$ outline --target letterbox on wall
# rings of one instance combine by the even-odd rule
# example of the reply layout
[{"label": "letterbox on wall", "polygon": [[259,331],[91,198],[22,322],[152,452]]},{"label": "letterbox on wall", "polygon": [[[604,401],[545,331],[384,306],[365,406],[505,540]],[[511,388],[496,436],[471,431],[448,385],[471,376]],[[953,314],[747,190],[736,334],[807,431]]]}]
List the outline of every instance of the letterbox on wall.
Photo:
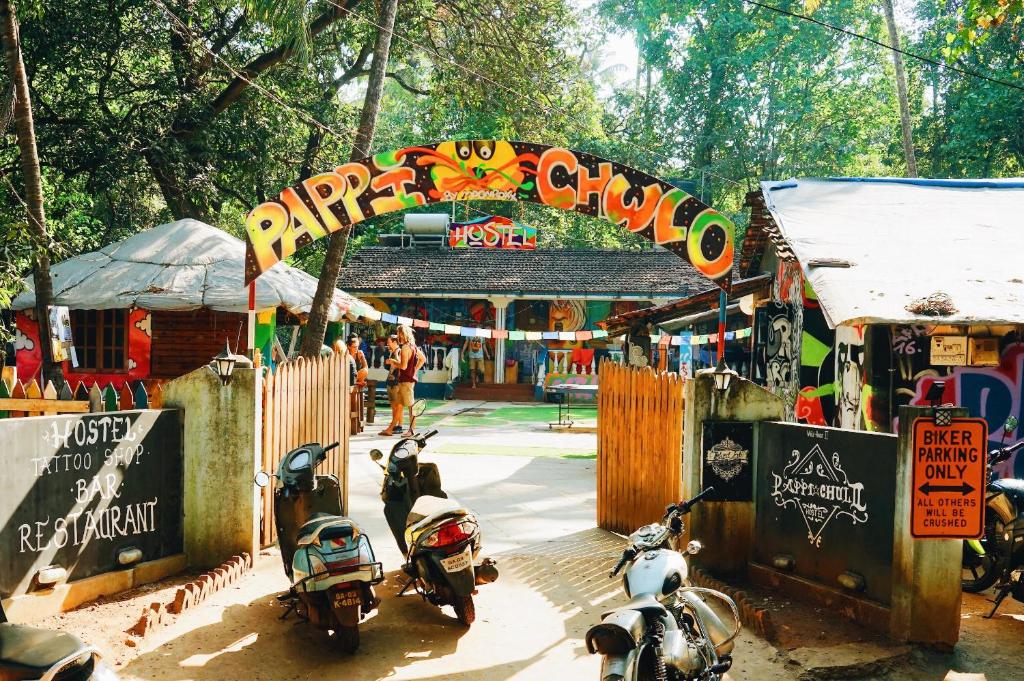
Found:
[{"label": "letterbox on wall", "polygon": [[930,364],[934,366],[965,366],[968,362],[968,336],[931,336]]}]

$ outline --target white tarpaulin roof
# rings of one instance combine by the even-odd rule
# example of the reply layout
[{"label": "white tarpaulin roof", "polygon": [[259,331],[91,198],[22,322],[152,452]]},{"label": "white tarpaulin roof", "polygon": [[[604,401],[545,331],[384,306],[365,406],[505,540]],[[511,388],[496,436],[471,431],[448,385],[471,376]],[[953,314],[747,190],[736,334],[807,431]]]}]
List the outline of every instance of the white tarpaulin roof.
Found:
[{"label": "white tarpaulin roof", "polygon": [[[767,207],[810,282],[831,324],[897,323],[944,324],[1024,324],[1024,180],[916,180],[839,178],[824,180],[795,180],[761,183]],[[957,311],[942,317],[908,311],[907,306],[936,294],[947,294]],[[848,261],[849,267],[821,266],[816,260]]]},{"label": "white tarpaulin roof", "polygon": [[[155,227],[97,251],[70,258],[51,267],[55,304],[75,309],[104,309],[137,307],[152,310],[182,311],[201,308],[238,313],[248,311],[248,289],[244,283],[245,243],[234,236],[197,220],[185,219]],[[277,263],[256,280],[256,310],[282,307],[295,314],[308,314],[318,281],[307,273],[282,263]],[[337,321],[356,299],[336,289],[329,318]],[[28,289],[13,300],[13,309],[26,309],[35,305],[34,287],[28,278]]]}]

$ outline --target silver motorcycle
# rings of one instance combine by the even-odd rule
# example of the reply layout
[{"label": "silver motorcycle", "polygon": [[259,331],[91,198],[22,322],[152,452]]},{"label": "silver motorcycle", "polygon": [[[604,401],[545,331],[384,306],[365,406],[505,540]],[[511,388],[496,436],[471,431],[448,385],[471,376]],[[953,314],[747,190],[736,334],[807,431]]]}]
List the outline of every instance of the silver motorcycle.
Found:
[{"label": "silver motorcycle", "polygon": [[[682,517],[714,489],[709,487],[691,500],[668,506],[662,521],[639,528],[629,538],[629,544],[609,576],[614,577],[627,565],[623,578],[623,588],[630,601],[622,607],[603,614],[601,622],[590,629],[585,637],[589,653],[603,655],[601,681],[717,681],[731,667],[733,643],[741,628],[737,604],[728,596],[720,591],[689,585],[687,560],[675,547],[683,531]],[[707,602],[708,596],[723,601],[731,610],[735,626],[731,632]],[[696,554],[702,547],[699,541],[691,541],[686,547],[686,554]]]}]

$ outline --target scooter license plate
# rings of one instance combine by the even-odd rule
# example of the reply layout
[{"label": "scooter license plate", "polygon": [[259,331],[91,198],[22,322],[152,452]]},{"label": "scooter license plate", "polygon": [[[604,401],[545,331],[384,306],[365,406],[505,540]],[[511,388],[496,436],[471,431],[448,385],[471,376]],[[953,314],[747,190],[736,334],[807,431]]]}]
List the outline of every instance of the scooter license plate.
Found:
[{"label": "scooter license plate", "polygon": [[466,569],[470,567],[472,563],[472,554],[469,546],[465,550],[459,554],[447,557],[440,560],[441,564],[447,572],[452,573],[458,572]]},{"label": "scooter license plate", "polygon": [[348,590],[344,591],[339,591],[334,594],[334,606],[337,608],[357,606],[360,606],[362,602],[360,594],[358,590]]}]

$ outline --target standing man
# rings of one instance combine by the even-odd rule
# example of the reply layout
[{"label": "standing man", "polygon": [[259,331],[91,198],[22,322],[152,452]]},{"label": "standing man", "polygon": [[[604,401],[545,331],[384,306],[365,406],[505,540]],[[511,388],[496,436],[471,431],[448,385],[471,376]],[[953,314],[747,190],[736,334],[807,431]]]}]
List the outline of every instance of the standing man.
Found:
[{"label": "standing man", "polygon": [[398,394],[398,374],[400,363],[400,349],[397,334],[390,334],[386,340],[386,347],[389,354],[384,362],[389,371],[386,383],[387,396],[392,413],[392,417],[389,426],[380,432],[380,436],[391,436],[401,431],[403,407]]},{"label": "standing man", "polygon": [[471,337],[466,340],[463,347],[463,351],[468,360],[468,369],[471,376],[472,384],[472,388],[476,389],[478,381],[478,371],[479,373],[479,382],[483,382],[485,367],[485,359],[489,358],[488,348],[484,342],[478,337]]}]

